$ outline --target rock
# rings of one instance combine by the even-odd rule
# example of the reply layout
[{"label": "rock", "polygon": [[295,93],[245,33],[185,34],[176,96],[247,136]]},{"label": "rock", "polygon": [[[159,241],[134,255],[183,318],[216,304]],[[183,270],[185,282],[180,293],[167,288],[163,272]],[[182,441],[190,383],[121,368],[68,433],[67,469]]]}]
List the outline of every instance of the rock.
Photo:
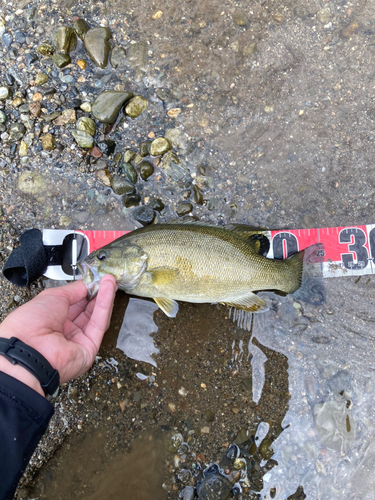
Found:
[{"label": "rock", "polygon": [[71,132],[76,141],[80,147],[88,149],[91,149],[94,145],[94,140],[92,136],[92,135],[87,132],[80,130],[72,130]]},{"label": "rock", "polygon": [[138,168],[140,176],[143,180],[147,180],[154,172],[154,168],[153,165],[146,161],[142,161],[139,165]]},{"label": "rock", "polygon": [[282,13],[276,12],[278,13],[274,13],[272,17],[273,17],[274,21],[279,24],[283,23],[285,19],[284,15]]},{"label": "rock", "polygon": [[195,488],[192,486],[187,486],[183,489],[182,494],[182,500],[194,500],[195,498]]},{"label": "rock", "polygon": [[141,206],[136,208],[135,208],[132,213],[132,217],[138,222],[145,226],[152,224],[155,219],[156,214],[155,213],[149,206]]},{"label": "rock", "polygon": [[12,101],[12,105],[17,108],[22,105],[23,100],[22,102],[22,98],[18,97],[17,97]]},{"label": "rock", "polygon": [[84,19],[78,19],[74,22],[73,27],[73,28],[77,36],[83,41],[86,34],[89,30],[90,28],[87,23]]},{"label": "rock", "polygon": [[193,186],[194,199],[196,204],[201,205],[203,204],[203,194],[200,188],[196,185]]},{"label": "rock", "polygon": [[112,140],[109,139],[105,140],[98,142],[98,146],[101,151],[108,156],[114,153],[116,145],[116,143]]},{"label": "rock", "polygon": [[92,136],[96,135],[95,134],[96,128],[95,122],[91,119],[87,117],[80,117],[76,123],[76,130],[86,132]]},{"label": "rock", "polygon": [[126,150],[124,154],[124,155],[123,159],[125,163],[127,163],[131,161],[135,158],[136,154],[134,151],[130,150]]},{"label": "rock", "polygon": [[92,109],[91,104],[90,102],[85,102],[80,105],[80,109],[86,112],[91,112]]},{"label": "rock", "polygon": [[3,86],[1,87],[0,88],[0,100],[4,100],[10,97],[11,95],[11,91],[9,87]]},{"label": "rock", "polygon": [[9,142],[16,142],[22,139],[26,131],[26,129],[23,123],[15,123],[10,126],[8,131],[9,135]]},{"label": "rock", "polygon": [[140,195],[136,193],[137,194],[128,195],[124,195],[123,199],[123,203],[126,208],[128,208],[139,205],[141,199]]},{"label": "rock", "polygon": [[15,38],[14,38],[16,43],[22,44],[26,42],[26,37],[24,33],[20,30],[16,30],[14,33]]},{"label": "rock", "polygon": [[111,48],[109,41],[112,37],[110,30],[108,28],[100,27],[89,29],[86,33],[84,39],[84,46],[87,53],[94,63],[97,66],[103,69],[107,66],[109,53]]},{"label": "rock", "polygon": [[160,137],[155,139],[151,142],[150,150],[150,154],[153,156],[159,156],[164,155],[169,149],[170,151],[170,145],[169,141],[165,138],[164,137]]},{"label": "rock", "polygon": [[34,117],[38,117],[40,115],[41,111],[41,105],[40,101],[35,101],[37,102],[33,102],[29,103],[28,107],[30,112]]},{"label": "rock", "polygon": [[70,64],[71,60],[70,56],[67,54],[58,53],[54,53],[52,56],[52,59],[57,67],[62,68]]},{"label": "rock", "polygon": [[42,73],[38,73],[35,78],[34,82],[36,86],[42,85],[49,80],[47,75]]},{"label": "rock", "polygon": [[134,160],[135,165],[137,165],[143,161],[143,157],[139,154],[137,154],[134,159],[133,162]]},{"label": "rock", "polygon": [[81,59],[77,60],[77,65],[78,65],[80,69],[84,70],[86,67],[86,61],[85,61]]},{"label": "rock", "polygon": [[181,112],[182,111],[181,108],[172,108],[167,111],[167,115],[171,118],[176,119]]},{"label": "rock", "polygon": [[213,422],[215,419],[215,413],[208,409],[203,414],[204,420],[207,422]]},{"label": "rock", "polygon": [[248,45],[243,48],[243,52],[242,52],[244,57],[248,57],[252,55],[253,55],[256,50],[257,46],[257,45],[255,42]]},{"label": "rock", "polygon": [[4,47],[9,47],[12,43],[13,42],[13,38],[11,34],[7,32],[5,32],[2,36],[2,43]]},{"label": "rock", "polygon": [[54,138],[51,133],[46,133],[41,139],[41,141],[43,149],[48,151],[53,150],[55,149],[55,145]]},{"label": "rock", "polygon": [[189,203],[182,203],[176,207],[176,212],[179,217],[181,217],[187,215],[192,212],[193,208],[193,206]]},{"label": "rock", "polygon": [[151,142],[149,141],[142,141],[139,147],[139,155],[143,158],[149,155],[150,153],[150,148]]},{"label": "rock", "polygon": [[137,180],[137,176],[138,176],[136,169],[129,163],[128,162],[124,162],[121,166],[122,171],[125,175],[126,178],[133,184],[135,184]]},{"label": "rock", "polygon": [[43,176],[37,172],[34,171],[30,172],[23,172],[18,179],[17,185],[19,190],[26,194],[37,196],[44,192],[46,189],[46,182]]},{"label": "rock", "polygon": [[48,123],[54,120],[59,116],[61,115],[61,113],[60,111],[56,111],[54,112],[44,116],[44,121]]},{"label": "rock", "polygon": [[129,45],[127,53],[127,60],[130,64],[135,72],[136,76],[136,81],[140,81],[142,77],[143,72],[147,63],[147,53],[148,47],[146,42],[137,42],[137,43]]},{"label": "rock", "polygon": [[111,174],[110,174],[108,169],[100,169],[102,170],[97,170],[95,173],[96,178],[105,185],[109,187],[111,186]]},{"label": "rock", "polygon": [[132,98],[126,106],[125,111],[127,115],[134,119],[135,118],[139,116],[147,107],[148,106],[148,102],[144,97],[140,96],[136,96]]},{"label": "rock", "polygon": [[232,16],[234,22],[239,26],[243,27],[248,25],[249,24],[249,20],[246,15],[242,12],[238,11],[236,11]]},{"label": "rock", "polygon": [[76,113],[75,109],[65,109],[61,114],[60,116],[55,119],[53,123],[58,126],[69,124],[72,124],[76,122]]},{"label": "rock", "polygon": [[124,103],[133,97],[133,94],[130,92],[116,91],[106,91],[99,94],[92,105],[92,113],[95,118],[101,122],[111,124],[115,122],[117,118],[119,112]]},{"label": "rock", "polygon": [[353,21],[352,23],[341,30],[340,35],[341,38],[349,38],[357,31],[359,26],[357,21]]},{"label": "rock", "polygon": [[162,161],[159,165],[163,172],[171,179],[177,182],[186,181],[190,180],[190,173],[183,160],[178,157],[173,151],[168,151],[163,157]]},{"label": "rock", "polygon": [[180,130],[176,128],[171,128],[173,129],[168,129],[165,134],[165,138],[166,138],[174,149],[179,150],[182,152],[186,152],[187,148],[187,138],[185,134]]},{"label": "rock", "polygon": [[211,473],[206,476],[197,486],[197,493],[200,500],[228,500],[232,487],[232,483],[224,476],[220,474],[216,473]]},{"label": "rock", "polygon": [[58,28],[53,32],[52,37],[53,42],[56,46],[59,53],[64,54],[69,54],[75,50],[77,45],[77,39],[76,34],[72,27],[68,27],[63,26]]},{"label": "rock", "polygon": [[130,195],[135,193],[135,189],[134,185],[130,183],[130,182],[123,177],[118,175],[113,175],[111,181],[111,187],[115,194],[120,195],[126,194]]},{"label": "rock", "polygon": [[161,212],[165,207],[164,203],[158,198],[153,198],[155,199],[151,199],[149,203],[149,207],[153,209],[154,211]]},{"label": "rock", "polygon": [[115,46],[112,51],[110,60],[112,67],[116,69],[119,67],[124,67],[126,64],[126,52],[124,48],[120,46]]},{"label": "rock", "polygon": [[319,21],[323,24],[326,24],[331,21],[332,15],[329,9],[325,8],[327,9],[322,9],[317,12],[316,16]]},{"label": "rock", "polygon": [[7,121],[7,117],[5,113],[4,112],[0,110],[0,124],[2,124],[6,122]]},{"label": "rock", "polygon": [[19,155],[20,157],[24,157],[27,156],[27,150],[28,148],[26,142],[25,143],[22,139],[21,142],[19,150]]},{"label": "rock", "polygon": [[51,45],[46,43],[43,43],[38,45],[37,50],[39,53],[47,57],[48,57],[52,56],[55,52],[55,48]]},{"label": "rock", "polygon": [[250,439],[250,433],[248,429],[244,428],[242,428],[238,433],[234,441],[232,442],[235,444],[240,445],[244,443]]},{"label": "rock", "polygon": [[268,460],[272,457],[274,452],[272,448],[272,443],[273,443],[272,439],[269,438],[265,438],[261,443],[258,449],[260,454],[261,455],[263,459]]}]

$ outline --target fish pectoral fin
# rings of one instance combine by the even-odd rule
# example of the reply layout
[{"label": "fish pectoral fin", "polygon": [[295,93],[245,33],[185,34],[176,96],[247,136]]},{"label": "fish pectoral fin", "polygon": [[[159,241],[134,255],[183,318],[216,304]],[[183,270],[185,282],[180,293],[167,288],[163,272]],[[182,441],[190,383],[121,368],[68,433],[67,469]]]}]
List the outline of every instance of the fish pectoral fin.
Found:
[{"label": "fish pectoral fin", "polygon": [[156,286],[169,285],[176,277],[179,273],[178,269],[162,267],[159,267],[148,270],[152,278],[152,284]]},{"label": "fish pectoral fin", "polygon": [[251,294],[245,296],[238,299],[234,302],[225,302],[226,305],[239,309],[250,312],[262,312],[268,310],[268,306],[264,300],[253,293],[249,293]]},{"label": "fish pectoral fin", "polygon": [[177,302],[172,299],[160,298],[153,298],[153,299],[156,303],[163,311],[168,317],[176,317],[179,307]]}]

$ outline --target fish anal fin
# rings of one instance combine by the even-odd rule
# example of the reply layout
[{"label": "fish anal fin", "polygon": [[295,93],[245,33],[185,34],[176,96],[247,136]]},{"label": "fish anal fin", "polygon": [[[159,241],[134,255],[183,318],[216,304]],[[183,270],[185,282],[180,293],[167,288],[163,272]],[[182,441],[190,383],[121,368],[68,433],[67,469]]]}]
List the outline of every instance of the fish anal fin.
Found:
[{"label": "fish anal fin", "polygon": [[168,285],[175,279],[179,272],[179,270],[170,268],[162,267],[159,267],[148,270],[152,278],[152,284],[156,286]]},{"label": "fish anal fin", "polygon": [[225,302],[226,305],[249,312],[263,312],[268,310],[268,306],[264,300],[253,293],[251,293],[234,301],[229,302]]},{"label": "fish anal fin", "polygon": [[155,302],[163,311],[168,317],[176,317],[179,307],[177,302],[172,299],[160,298],[152,298]]}]

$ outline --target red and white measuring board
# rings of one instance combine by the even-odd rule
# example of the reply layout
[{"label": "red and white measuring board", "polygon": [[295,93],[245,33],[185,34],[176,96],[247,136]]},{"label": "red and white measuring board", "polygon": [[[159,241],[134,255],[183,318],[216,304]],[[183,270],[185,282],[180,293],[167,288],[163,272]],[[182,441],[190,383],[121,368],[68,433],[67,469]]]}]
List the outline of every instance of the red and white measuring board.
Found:
[{"label": "red and white measuring board", "polygon": [[[262,231],[270,240],[270,249],[266,257],[282,259],[315,243],[323,243],[323,250],[321,256],[323,277],[357,276],[371,274],[375,274],[375,225],[368,225],[310,229]],[[43,232],[43,241],[46,246],[63,246],[63,266],[49,266],[45,274],[48,278],[60,280],[73,280],[77,275],[76,263],[92,252],[108,244],[127,233],[127,231],[59,230],[46,229]]]}]

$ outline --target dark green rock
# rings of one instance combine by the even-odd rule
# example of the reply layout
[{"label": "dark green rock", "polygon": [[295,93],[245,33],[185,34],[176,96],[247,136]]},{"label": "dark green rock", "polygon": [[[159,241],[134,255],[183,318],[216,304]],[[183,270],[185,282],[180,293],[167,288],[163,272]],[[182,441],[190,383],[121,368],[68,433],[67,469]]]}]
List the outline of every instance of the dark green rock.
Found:
[{"label": "dark green rock", "polygon": [[107,66],[108,60],[109,55],[111,47],[109,41],[113,37],[109,29],[102,27],[89,29],[86,33],[84,39],[84,46],[87,53],[94,63],[97,66],[103,69]]},{"label": "dark green rock", "polygon": [[194,199],[196,203],[196,204],[201,205],[203,204],[203,194],[200,188],[196,185],[193,186]]},{"label": "dark green rock", "polygon": [[26,129],[23,123],[13,123],[9,128],[9,141],[12,142],[16,142],[22,139],[26,131]]},{"label": "dark green rock", "polygon": [[71,60],[70,56],[67,54],[57,53],[55,53],[52,55],[52,59],[57,67],[60,68],[62,68],[70,64]]},{"label": "dark green rock", "polygon": [[136,170],[130,163],[126,162],[124,163],[122,163],[121,167],[122,171],[125,175],[128,180],[133,184],[135,184],[137,180],[138,175]]},{"label": "dark green rock", "polygon": [[244,443],[250,439],[250,433],[248,429],[244,428],[242,428],[238,433],[234,441],[232,442],[235,444],[240,445]]},{"label": "dark green rock", "polygon": [[54,31],[52,35],[52,39],[57,48],[57,52],[64,54],[69,54],[76,49],[77,43],[77,39],[76,34],[72,27],[68,27],[63,26],[58,28]]},{"label": "dark green rock", "polygon": [[193,211],[193,206],[189,203],[182,203],[176,207],[176,212],[179,217],[181,217],[188,214]]},{"label": "dark green rock", "polygon": [[127,208],[129,208],[134,206],[138,206],[141,200],[141,196],[140,195],[136,193],[137,194],[128,195],[124,195],[123,200],[124,206]]},{"label": "dark green rock", "polygon": [[149,155],[150,153],[150,141],[144,141],[140,144],[139,149],[139,154],[141,157],[145,157]]},{"label": "dark green rock", "polygon": [[74,22],[73,27],[73,28],[78,37],[82,40],[84,40],[85,35],[89,30],[90,28],[87,23],[84,19],[78,19]]},{"label": "dark green rock", "polygon": [[127,180],[123,177],[118,175],[113,175],[112,179],[111,180],[111,187],[115,194],[120,195],[126,194],[131,195],[135,193],[135,187]]},{"label": "dark green rock", "polygon": [[213,422],[215,419],[215,413],[208,409],[208,410],[205,411],[203,415],[205,421],[208,422]]},{"label": "dark green rock", "polygon": [[132,118],[136,118],[147,108],[148,104],[148,102],[144,97],[140,96],[135,96],[130,100],[125,109],[126,114]]},{"label": "dark green rock", "polygon": [[163,157],[162,161],[159,165],[162,170],[169,178],[177,182],[185,182],[190,181],[190,173],[184,161],[180,158],[172,151],[168,151]]},{"label": "dark green rock", "polygon": [[116,91],[106,91],[99,94],[92,105],[92,113],[95,118],[101,122],[111,124],[115,122],[120,110],[124,103],[130,99],[134,95],[130,92]]},{"label": "dark green rock", "polygon": [[136,208],[135,208],[132,213],[133,218],[144,226],[146,226],[152,224],[155,219],[156,214],[155,213],[149,206],[141,206]]},{"label": "dark green rock", "polygon": [[89,133],[85,131],[81,130],[72,130],[71,132],[76,141],[80,147],[88,149],[92,148],[94,145],[94,141],[93,136]]},{"label": "dark green rock", "polygon": [[146,161],[144,161],[139,164],[138,168],[140,176],[143,180],[147,180],[154,172],[154,168],[153,165]]},{"label": "dark green rock", "polygon": [[55,52],[55,48],[51,45],[47,43],[42,43],[38,45],[37,50],[38,52],[44,56],[48,57],[52,56]]},{"label": "dark green rock", "polygon": [[265,438],[262,442],[259,447],[259,452],[264,459],[267,460],[271,459],[271,456],[272,458],[274,451],[273,453],[272,445],[273,441],[269,438]]},{"label": "dark green rock", "polygon": [[110,61],[113,68],[124,67],[126,64],[126,52],[124,48],[120,46],[115,46],[112,51]]},{"label": "dark green rock", "polygon": [[150,200],[149,205],[154,211],[161,212],[165,207],[164,203],[158,198],[155,198]]}]

